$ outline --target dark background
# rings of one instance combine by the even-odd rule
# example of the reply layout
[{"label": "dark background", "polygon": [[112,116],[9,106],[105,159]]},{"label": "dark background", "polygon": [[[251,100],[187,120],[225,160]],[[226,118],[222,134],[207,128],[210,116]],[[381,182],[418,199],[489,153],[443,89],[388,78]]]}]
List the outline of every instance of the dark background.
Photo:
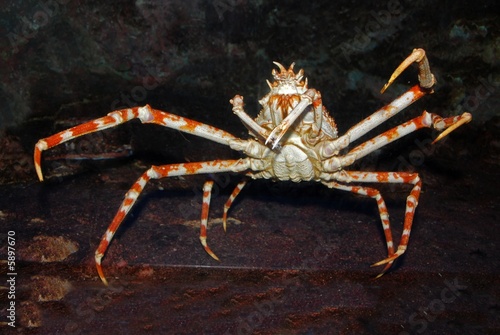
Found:
[{"label": "dark background", "polygon": [[[0,188],[1,256],[7,260],[7,231],[15,232],[17,265],[16,298],[16,330],[8,328],[8,333],[45,334],[167,333],[172,334],[494,334],[500,330],[498,174],[500,155],[498,5],[493,1],[384,1],[374,4],[358,1],[256,1],[234,0],[196,1],[53,1],[21,1],[3,5],[0,17]],[[474,120],[432,147],[429,143],[437,134],[429,130],[419,131],[367,157],[355,168],[372,171],[419,171],[424,184],[407,253],[389,274],[373,281],[378,269],[368,266],[385,257],[385,247],[375,201],[311,184],[277,184],[258,180],[247,187],[233,207],[227,234],[219,223],[224,202],[240,178],[232,174],[218,178],[210,215],[209,244],[223,262],[218,263],[205,254],[198,241],[202,177],[189,177],[151,182],[131,214],[120,229],[105,258],[103,266],[112,286],[106,289],[98,279],[92,260],[95,248],[129,187],[149,165],[239,157],[229,148],[171,130],[134,121],[118,128],[85,137],[44,153],[45,183],[38,183],[31,158],[36,140],[120,108],[145,104],[216,126],[242,138],[248,133],[231,111],[229,100],[236,94],[244,95],[248,114],[258,114],[258,100],[267,93],[274,61],[304,69],[310,87],[317,88],[342,133],[418,82],[415,66],[406,71],[383,96],[378,92],[395,68],[417,46],[425,49],[438,82],[433,95],[426,97],[370,134],[375,135],[426,111],[448,116],[471,112]],[[382,185],[396,239],[400,236],[408,187]],[[10,299],[1,293],[2,322]],[[65,259],[67,248],[75,252]]]}]

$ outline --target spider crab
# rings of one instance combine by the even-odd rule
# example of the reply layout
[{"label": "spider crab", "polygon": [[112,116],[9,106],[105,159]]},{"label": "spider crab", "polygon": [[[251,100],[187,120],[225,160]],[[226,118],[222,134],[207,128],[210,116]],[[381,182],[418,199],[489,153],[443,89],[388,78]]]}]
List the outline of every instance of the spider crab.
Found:
[{"label": "spider crab", "polygon": [[[436,114],[425,111],[419,116],[408,121],[348,150],[349,145],[420,98],[433,92],[433,87],[436,82],[423,49],[415,49],[398,67],[383,88],[381,93],[412,63],[417,63],[419,83],[391,102],[349,129],[344,135],[338,136],[335,122],[323,105],[320,92],[308,86],[307,79],[303,80],[303,69],[295,74],[292,64],[288,69],[276,62],[279,72],[273,69],[274,82],[267,82],[271,91],[261,99],[262,110],[254,120],[244,110],[243,96],[237,95],[231,101],[233,111],[249,131],[250,139],[240,139],[224,131],[190,119],[152,108],[148,105],[114,111],[105,116],[74,127],[38,141],[34,151],[35,168],[39,179],[43,180],[41,165],[42,151],[83,135],[116,126],[133,119],[138,119],[143,123],[152,123],[184,132],[226,145],[243,153],[245,157],[234,160],[218,160],[153,166],[141,175],[127,193],[113,220],[101,240],[95,254],[97,270],[102,281],[107,284],[101,265],[101,261],[117,229],[138,198],[149,180],[176,176],[228,172],[241,173],[248,177],[238,184],[225,204],[223,214],[223,225],[225,230],[229,208],[248,180],[263,178],[278,181],[317,181],[328,187],[367,196],[376,200],[386,240],[387,257],[371,266],[386,265],[379,276],[385,273],[397,258],[404,253],[408,245],[415,209],[418,203],[422,182],[417,173],[403,172],[370,172],[345,170],[354,162],[374,151],[420,128],[433,128],[442,132],[434,142],[442,138],[461,125],[471,120],[471,114],[467,113],[457,116],[444,118]],[[383,197],[376,188],[351,185],[353,183],[396,183],[413,185],[407,198],[403,230],[399,245],[395,251],[388,213]],[[200,240],[207,253],[218,260],[207,244],[207,223],[213,180],[207,180],[203,188]]]}]

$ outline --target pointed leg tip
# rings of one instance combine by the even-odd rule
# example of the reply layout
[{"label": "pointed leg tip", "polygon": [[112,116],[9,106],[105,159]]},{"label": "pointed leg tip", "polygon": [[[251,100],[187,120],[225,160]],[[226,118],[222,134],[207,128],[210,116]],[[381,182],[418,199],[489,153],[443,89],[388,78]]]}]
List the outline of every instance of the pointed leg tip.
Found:
[{"label": "pointed leg tip", "polygon": [[[387,258],[382,260],[371,265],[370,267],[375,267],[390,263],[392,264],[397,257],[389,257]],[[386,267],[383,271],[383,273],[385,273],[387,269]]]},{"label": "pointed leg tip", "polygon": [[103,255],[97,252],[96,251],[95,259],[97,272],[98,272],[99,277],[105,286],[108,286],[108,282],[103,272],[102,266],[101,264],[101,260],[103,256]]},{"label": "pointed leg tip", "polygon": [[220,260],[212,250],[211,250],[206,241],[206,237],[200,237],[200,241],[203,246],[205,251],[214,259],[218,261],[220,261]]},{"label": "pointed leg tip", "polygon": [[43,177],[43,173],[42,173],[40,165],[37,163],[35,163],[35,168],[37,176],[40,182],[43,182],[44,178]]},{"label": "pointed leg tip", "polygon": [[381,265],[385,263],[383,262],[387,259],[383,259],[385,260],[382,260],[378,262],[371,264],[370,267],[376,267]]},{"label": "pointed leg tip", "polygon": [[385,94],[384,93],[388,87],[389,87],[390,83],[386,83],[380,91],[381,94]]},{"label": "pointed leg tip", "polygon": [[206,247],[205,250],[211,257],[217,261],[221,262],[220,261],[220,260],[216,255],[214,252],[213,253],[209,247]]},{"label": "pointed leg tip", "polygon": [[447,128],[442,132],[433,140],[431,144],[434,144],[445,137],[456,129],[465,124],[468,123],[472,120],[472,116],[471,114],[466,112],[462,114],[460,119],[458,121]]},{"label": "pointed leg tip", "polygon": [[224,232],[227,232],[227,212],[224,212],[223,215],[222,220],[223,228]]},{"label": "pointed leg tip", "polygon": [[101,280],[105,286],[109,286],[107,279],[104,277],[100,277]]},{"label": "pointed leg tip", "polygon": [[97,265],[96,263],[97,270],[99,277],[105,286],[108,286],[108,282],[103,272],[102,267],[100,263],[98,263]]}]

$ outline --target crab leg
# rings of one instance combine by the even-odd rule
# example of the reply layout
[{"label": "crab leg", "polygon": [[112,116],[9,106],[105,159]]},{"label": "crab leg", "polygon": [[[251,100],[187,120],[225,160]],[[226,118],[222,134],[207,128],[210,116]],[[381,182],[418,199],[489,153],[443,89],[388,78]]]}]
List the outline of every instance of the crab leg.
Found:
[{"label": "crab leg", "polygon": [[403,232],[397,250],[394,255],[387,258],[372,265],[375,266],[386,264],[393,261],[405,252],[409,241],[415,210],[418,204],[422,183],[418,173],[398,172],[365,172],[347,171],[347,174],[353,179],[355,179],[360,182],[400,183],[410,184],[414,185],[406,200],[405,219],[404,218]]},{"label": "crab leg", "polygon": [[[207,244],[208,218],[209,209],[211,197],[211,192],[213,187],[214,181],[212,180],[207,180],[204,185],[203,190],[203,198],[201,219],[200,234],[200,239],[201,243],[204,247],[205,251],[213,258],[218,261],[221,261],[210,248]],[[224,206],[223,221],[223,225],[224,231],[226,231],[227,221],[227,215],[230,208],[233,202],[237,196],[241,191],[248,181],[244,180],[239,182],[226,202]]]},{"label": "crab leg", "polygon": [[[404,136],[421,128],[433,128],[437,130],[443,130],[447,128],[453,130],[459,126],[470,121],[472,117],[470,113],[464,113],[461,115],[452,117],[444,118],[436,114],[423,111],[422,115],[406,122],[379,135],[368,141],[361,144],[350,151],[346,156],[354,156],[356,161],[357,160],[374,151]],[[451,131],[441,133],[446,135]],[[438,139],[443,138],[440,135]],[[433,143],[437,141],[436,139]]]},{"label": "crab leg", "polygon": [[380,109],[351,128],[343,135],[336,139],[330,142],[325,146],[329,152],[332,152],[332,155],[340,150],[345,148],[350,144],[376,127],[403,110],[416,101],[428,93],[424,91],[417,85],[416,85],[387,105]]},{"label": "crab leg", "polygon": [[[384,183],[397,183],[412,184],[413,187],[406,200],[406,206],[403,230],[399,245],[396,252],[391,254],[391,249],[389,249],[389,241],[387,241],[387,236],[390,236],[390,233],[385,233],[389,251],[389,256],[383,260],[371,265],[376,266],[391,263],[405,252],[408,245],[415,209],[418,204],[418,200],[420,195],[422,183],[417,173],[397,172],[371,172],[349,171],[344,171],[343,173],[336,176],[337,180],[348,183],[353,182]],[[383,214],[388,216],[386,209],[384,214],[378,206],[381,216],[385,232],[390,229],[388,220],[384,223]],[[356,186],[352,186],[352,191],[361,194],[356,188]],[[381,276],[389,267],[387,265],[379,276]],[[372,197],[377,195],[377,193],[373,194],[366,194]],[[377,203],[380,201],[376,197]]]},{"label": "crab leg", "polygon": [[237,139],[234,136],[222,130],[196,121],[159,110],[153,109],[148,105],[141,107],[136,107],[114,111],[105,116],[74,127],[38,141],[35,146],[34,157],[35,168],[40,181],[44,180],[41,168],[41,156],[43,151],[83,135],[113,127],[134,119],[139,119],[143,123],[153,123],[202,137],[213,141],[219,143],[227,145],[230,140]]},{"label": "crab leg", "polygon": [[[177,176],[212,173],[229,172],[240,172],[248,169],[249,165],[248,159],[242,159],[238,160],[218,160],[206,162],[173,164],[158,166],[153,166],[148,170],[137,180],[126,194],[124,199],[116,215],[103,236],[99,245],[95,253],[95,260],[98,273],[103,283],[107,285],[107,281],[102,271],[101,261],[115,233],[127,214],[133,206],[149,180]],[[209,203],[204,201],[203,212],[202,217],[207,216]],[[200,237],[203,244],[203,237],[206,237],[206,229],[202,225]],[[209,194],[209,187],[204,189],[204,200],[206,199],[207,190]]]},{"label": "crab leg", "polygon": [[[348,130],[345,134],[329,144],[330,148],[327,151],[334,153],[346,147],[351,143],[401,111],[422,97],[427,94],[432,93],[432,88],[436,81],[433,74],[431,73],[428,60],[423,49],[414,49],[412,53],[399,65],[381,91],[382,94],[392,82],[409,66],[415,61],[418,65],[418,72],[419,85],[414,86],[405,93],[386,106],[382,108]],[[315,114],[321,111],[316,107],[321,106],[321,97],[315,90],[311,89],[301,96],[301,102],[294,109],[272,132],[266,140],[266,146],[270,141],[273,149],[277,146],[279,141],[293,123],[303,112],[308,105],[312,103],[315,107]]]},{"label": "crab leg", "polygon": [[207,240],[208,218],[211,196],[211,192],[213,187],[214,181],[212,180],[207,180],[203,187],[203,192],[202,209],[201,216],[200,237],[200,241],[204,248],[207,253],[213,258],[218,261],[221,261],[210,248],[207,244],[206,240]]},{"label": "crab leg", "polygon": [[[354,186],[341,184],[334,181],[323,182],[328,188],[334,188],[355,193],[361,195],[368,196],[376,200],[380,216],[385,237],[388,254],[388,257],[392,257],[394,254],[394,247],[391,229],[390,228],[389,214],[384,200],[382,196],[378,190],[373,188],[358,186]],[[387,263],[386,267],[383,270],[377,277],[377,278],[383,275],[392,265],[392,261]]]},{"label": "crab leg", "polygon": [[342,136],[328,144],[327,152],[335,153],[347,147],[351,143],[400,112],[413,103],[425,95],[432,93],[432,86],[436,83],[434,75],[431,73],[428,60],[423,49],[414,49],[412,53],[399,65],[381,91],[382,94],[394,80],[409,66],[415,61],[418,66],[418,73],[419,85],[415,85],[406,92],[387,105],[377,111],[351,128]]},{"label": "crab leg", "polygon": [[464,113],[464,114],[451,124],[446,130],[441,133],[433,140],[432,144],[434,144],[443,138],[456,129],[462,125],[467,123],[471,121],[472,117],[473,116],[469,113]]},{"label": "crab leg", "polygon": [[237,95],[229,101],[233,106],[233,112],[242,122],[248,129],[252,133],[258,138],[262,140],[266,139],[269,134],[269,131],[262,127],[256,122],[244,111],[243,107],[244,105],[243,100],[243,96]]},{"label": "crab leg", "polygon": [[401,73],[413,63],[416,62],[419,68],[419,73],[418,77],[419,81],[421,87],[425,89],[431,89],[436,82],[434,75],[430,72],[430,66],[424,50],[419,48],[413,50],[411,54],[399,65],[393,73],[388,81],[381,90],[381,93],[384,93],[386,89],[390,86]]},{"label": "crab leg", "polygon": [[227,223],[227,218],[228,212],[231,206],[235,199],[244,187],[248,182],[246,179],[241,181],[240,181],[232,192],[230,196],[226,202],[224,206],[223,217],[223,225],[224,231],[226,231]]}]

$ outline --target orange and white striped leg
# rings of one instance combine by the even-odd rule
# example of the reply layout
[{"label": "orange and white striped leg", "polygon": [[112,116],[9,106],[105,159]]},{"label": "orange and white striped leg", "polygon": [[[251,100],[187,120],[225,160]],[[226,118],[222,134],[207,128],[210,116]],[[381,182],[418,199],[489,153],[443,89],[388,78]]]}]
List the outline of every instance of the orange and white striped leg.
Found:
[{"label": "orange and white striped leg", "polygon": [[[414,217],[415,210],[418,204],[422,183],[418,173],[393,172],[391,173],[382,173],[382,175],[378,175],[377,178],[385,180],[385,176],[387,175],[389,180],[383,182],[396,183],[405,183],[414,185],[412,189],[407,197],[406,202],[405,216],[402,235],[397,249],[394,255],[371,265],[374,266],[379,266],[393,261],[400,256],[406,251],[409,240]],[[379,172],[374,174],[380,174]]]},{"label": "orange and white striped leg", "polygon": [[429,92],[422,90],[419,85],[415,85],[389,104],[381,108],[352,127],[343,135],[334,140],[326,142],[323,149],[329,158],[339,151],[347,147],[355,141],[389,119],[405,109],[410,105],[429,93]]},{"label": "orange and white striped leg", "polygon": [[95,254],[96,265],[99,276],[106,286],[107,282],[102,270],[101,261],[114,235],[127,214],[133,206],[149,180],[177,176],[226,172],[240,172],[248,169],[250,164],[248,159],[241,159],[239,160],[217,160],[206,162],[185,163],[157,166],[153,166],[140,177],[126,194],[124,199],[119,209],[112,222],[103,236]]},{"label": "orange and white striped leg", "polygon": [[[213,186],[214,182],[211,180],[207,180],[204,185],[203,190],[203,198],[201,220],[200,240],[206,252],[213,258],[218,261],[221,261],[210,248],[207,243],[208,219],[209,210],[211,197],[211,193]],[[230,196],[226,202],[224,206],[223,221],[223,225],[224,231],[226,231],[227,221],[227,215],[230,208],[234,200],[246,184],[248,180],[243,180],[237,185]]]},{"label": "orange and white striped leg", "polygon": [[469,122],[472,118],[471,113],[464,113],[461,115],[452,117],[444,118],[436,114],[424,111],[420,116],[410,120],[398,126],[386,131],[379,135],[361,144],[349,151],[346,155],[346,157],[353,157],[357,160],[378,149],[410,133],[422,128],[433,128],[440,131],[446,129],[436,139],[433,143],[441,139],[455,129],[464,124]]},{"label": "orange and white striped leg", "polygon": [[[334,181],[324,182],[327,187],[332,188],[348,191],[361,195],[368,196],[376,200],[383,229],[385,237],[388,254],[388,259],[394,255],[394,246],[390,224],[389,215],[385,202],[382,196],[378,190],[373,188],[367,187],[346,185],[338,183]],[[382,272],[377,276],[377,278],[383,275],[392,265],[393,261],[389,261],[386,265]]]},{"label": "orange and white striped leg", "polygon": [[148,104],[142,107],[136,107],[114,111],[105,116],[71,128],[46,138],[39,140],[35,146],[34,155],[34,161],[36,172],[41,182],[43,178],[41,166],[41,160],[42,152],[65,142],[86,134],[114,127],[131,120],[138,119],[143,123],[151,123],[188,133],[223,144],[228,145],[228,141],[238,139],[227,132],[205,124],[169,113],[151,108]]},{"label": "orange and white striped leg", "polygon": [[329,144],[330,148],[325,149],[333,153],[345,148],[351,143],[358,139],[362,136],[401,111],[422,97],[433,92],[432,88],[436,82],[435,78],[430,69],[428,60],[423,49],[418,48],[413,50],[411,54],[401,63],[391,76],[389,80],[384,86],[381,91],[382,94],[403,71],[413,63],[417,63],[418,67],[418,76],[419,84],[414,86],[393,101],[389,104],[383,107],[348,130],[345,134]]},{"label": "orange and white striped leg", "polygon": [[392,255],[372,265],[373,266],[383,265],[392,262],[403,254],[406,250],[409,241],[415,210],[418,204],[422,183],[418,173],[398,172],[372,172],[350,171],[345,171],[341,174],[338,174],[336,179],[342,182],[357,182],[380,183],[393,183],[412,184],[413,187],[406,200],[406,205],[405,216],[402,235],[396,252]]},{"label": "orange and white striped leg", "polygon": [[240,181],[232,192],[230,196],[226,202],[224,206],[223,215],[223,225],[224,231],[226,231],[227,225],[227,218],[228,212],[231,206],[235,199],[244,187],[248,182],[249,181],[245,179],[241,181]]},{"label": "orange and white striped leg", "polygon": [[208,219],[212,188],[213,188],[214,180],[207,180],[203,187],[203,192],[202,209],[201,216],[200,237],[200,241],[204,248],[207,253],[213,258],[218,261],[221,261],[209,247],[208,248],[207,241]]}]

